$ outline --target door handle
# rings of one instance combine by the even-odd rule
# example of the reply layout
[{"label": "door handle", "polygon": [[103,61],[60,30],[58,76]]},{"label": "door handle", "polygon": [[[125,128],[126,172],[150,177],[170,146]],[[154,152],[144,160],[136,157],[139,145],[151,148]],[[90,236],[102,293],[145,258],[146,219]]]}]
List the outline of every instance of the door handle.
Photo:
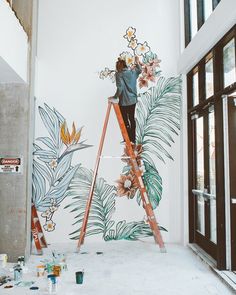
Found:
[{"label": "door handle", "polygon": [[236,198],[231,198],[231,202],[232,204],[236,204]]}]

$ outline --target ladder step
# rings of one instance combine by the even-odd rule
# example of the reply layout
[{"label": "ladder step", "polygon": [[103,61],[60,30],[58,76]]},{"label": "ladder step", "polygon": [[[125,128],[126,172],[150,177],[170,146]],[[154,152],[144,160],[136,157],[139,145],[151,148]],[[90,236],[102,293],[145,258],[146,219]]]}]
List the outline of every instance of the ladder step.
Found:
[{"label": "ladder step", "polygon": [[114,159],[112,158],[119,159],[130,159],[130,157],[128,156],[102,156],[104,155],[100,156],[100,158],[107,159]]}]

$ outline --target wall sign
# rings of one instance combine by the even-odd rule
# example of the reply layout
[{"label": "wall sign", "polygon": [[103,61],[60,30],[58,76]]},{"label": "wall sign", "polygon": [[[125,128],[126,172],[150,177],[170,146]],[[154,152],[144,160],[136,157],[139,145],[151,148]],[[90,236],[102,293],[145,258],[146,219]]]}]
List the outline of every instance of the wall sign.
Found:
[{"label": "wall sign", "polygon": [[22,158],[18,157],[3,157],[1,158],[0,159],[0,173],[20,174],[22,173]]}]

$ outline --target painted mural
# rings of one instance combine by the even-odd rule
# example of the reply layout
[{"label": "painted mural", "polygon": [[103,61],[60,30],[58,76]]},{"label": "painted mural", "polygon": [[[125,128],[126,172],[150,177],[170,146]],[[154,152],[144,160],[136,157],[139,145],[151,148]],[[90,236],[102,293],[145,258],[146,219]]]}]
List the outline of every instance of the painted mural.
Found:
[{"label": "painted mural", "polygon": [[[174,144],[174,139],[178,134],[180,127],[181,77],[166,78],[162,76],[160,66],[161,61],[156,54],[152,52],[147,42],[139,42],[136,36],[136,29],[130,26],[123,37],[127,40],[127,51],[120,53],[120,58],[125,60],[128,67],[133,67],[135,55],[138,55],[142,65],[142,71],[138,80],[138,87],[141,91],[138,96],[138,101],[136,109],[136,146],[135,151],[139,165],[143,171],[143,179],[147,189],[150,201],[154,209],[158,210],[158,206],[162,197],[163,183],[157,167],[158,161],[164,162],[168,159],[174,160],[168,151]],[[93,171],[79,164],[72,166],[72,160],[74,153],[91,146],[80,139],[82,131],[81,127],[77,128],[73,122],[70,132],[66,120],[57,110],[46,105],[39,107],[39,113],[48,135],[44,137],[37,138],[34,145],[33,182],[33,202],[45,221],[43,225],[44,229],[49,232],[57,229],[53,217],[59,209],[75,214],[74,229],[70,234],[70,239],[78,239],[84,215],[85,208],[92,180]],[[97,178],[87,229],[86,235],[101,235],[105,241],[122,239],[133,240],[153,235],[146,220],[128,222],[124,220],[114,221],[113,217],[115,210],[117,198],[126,197],[135,201],[139,207],[141,203],[141,197],[128,159],[123,159],[124,166],[116,185],[110,184],[103,178]],[[98,73],[100,79],[110,78],[113,83],[115,79],[115,71],[107,67]],[[71,201],[66,207],[60,205],[65,198]],[[128,155],[125,147],[123,155]],[[159,226],[162,230],[166,230],[163,226]]]}]

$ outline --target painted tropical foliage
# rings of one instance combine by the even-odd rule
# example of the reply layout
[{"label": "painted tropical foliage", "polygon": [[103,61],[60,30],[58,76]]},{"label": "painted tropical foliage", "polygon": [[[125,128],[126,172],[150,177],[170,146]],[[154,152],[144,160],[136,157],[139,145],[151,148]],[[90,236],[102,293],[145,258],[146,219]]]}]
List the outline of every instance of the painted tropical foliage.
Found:
[{"label": "painted tropical foliage", "polygon": [[[171,150],[179,131],[180,125],[181,77],[166,78],[161,75],[160,62],[156,54],[152,52],[147,42],[139,42],[136,37],[136,29],[130,26],[123,37],[128,41],[128,50],[121,53],[119,58],[124,59],[129,67],[134,67],[134,55],[138,55],[142,65],[142,72],[138,81],[138,87],[143,89],[138,96],[138,102],[136,110],[136,142],[135,153],[139,164],[143,172],[143,180],[147,190],[149,198],[153,208],[157,208],[162,197],[163,185],[161,176],[158,171],[157,165],[159,161],[165,163],[167,159],[173,160]],[[37,138],[34,148],[33,199],[37,209],[45,219],[44,229],[50,231],[55,230],[55,224],[52,219],[53,215],[59,207],[62,201],[66,198],[70,202],[64,209],[74,217],[73,230],[70,234],[70,239],[78,239],[83,220],[86,203],[92,181],[93,172],[79,164],[73,166],[71,163],[74,152],[90,147],[79,139],[83,128],[76,128],[73,122],[71,133],[68,129],[65,118],[56,110],[45,104],[43,108],[39,106],[39,112],[43,123],[48,132],[48,136]],[[101,235],[105,241],[122,239],[133,240],[153,235],[145,220],[128,222],[124,220],[114,222],[114,215],[117,198],[125,196],[130,199],[136,200],[138,205],[141,205],[141,198],[135,178],[128,158],[123,158],[124,166],[116,185],[110,185],[104,178],[97,178],[88,223],[86,235]],[[101,79],[109,78],[114,82],[115,72],[107,67],[98,74]],[[124,147],[124,156],[128,155]],[[161,225],[160,229],[165,230]]]},{"label": "painted tropical foliage", "polygon": [[90,147],[90,145],[85,144],[84,141],[79,141],[80,139],[82,128],[76,130],[74,122],[72,128],[72,132],[70,133],[66,124],[66,120],[59,112],[45,104],[44,107],[39,107],[39,113],[43,123],[48,132],[48,136],[37,138],[34,145],[33,176],[33,188],[32,201],[35,205],[36,209],[41,212],[41,216],[45,218],[45,223],[43,227],[47,231],[53,231],[55,228],[55,224],[52,219],[54,213],[58,210],[60,203],[64,200],[69,185],[80,165],[75,165],[74,167],[71,165],[72,155],[75,151]]}]

